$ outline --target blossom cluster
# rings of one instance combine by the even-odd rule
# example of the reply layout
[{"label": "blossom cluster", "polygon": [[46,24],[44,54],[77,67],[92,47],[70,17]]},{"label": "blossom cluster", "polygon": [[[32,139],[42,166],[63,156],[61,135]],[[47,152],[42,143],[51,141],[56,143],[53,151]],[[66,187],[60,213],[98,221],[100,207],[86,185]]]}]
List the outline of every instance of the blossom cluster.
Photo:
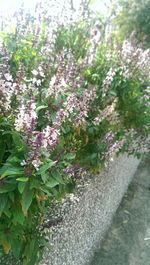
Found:
[{"label": "blossom cluster", "polygon": [[112,83],[116,74],[116,69],[110,68],[104,80],[103,81],[102,88],[103,96],[106,96],[107,92],[109,89],[109,87]]},{"label": "blossom cluster", "polygon": [[43,69],[41,65],[39,65],[36,71],[35,68],[32,72],[33,76],[32,81],[33,85],[37,86],[38,88],[44,80],[45,75]]},{"label": "blossom cluster", "polygon": [[[55,22],[54,16],[52,19],[52,13],[49,17],[40,6],[41,10],[41,15],[37,7],[36,19],[32,22],[20,13],[16,21],[16,25],[22,21],[24,29],[24,34],[29,34],[33,35],[31,42],[39,56],[37,62],[32,65],[30,70],[25,68],[25,65],[21,62],[14,78],[5,69],[4,73],[0,77],[0,93],[1,97],[0,104],[1,111],[4,113],[12,108],[12,115],[15,115],[14,127],[16,131],[22,134],[24,140],[30,147],[28,162],[30,161],[34,167],[38,168],[42,162],[44,149],[51,153],[59,143],[62,123],[69,123],[73,128],[84,127],[88,126],[88,116],[95,101],[98,105],[94,107],[94,114],[92,118],[90,116],[90,122],[95,126],[101,127],[102,121],[107,120],[111,127],[115,126],[119,129],[121,125],[119,113],[117,109],[118,105],[118,99],[114,92],[110,97],[109,92],[112,86],[116,82],[120,82],[117,80],[118,74],[120,79],[123,77],[125,81],[135,76],[142,79],[144,74],[148,80],[148,74],[150,67],[149,59],[150,55],[149,49],[144,51],[142,48],[136,47],[126,40],[121,48],[114,52],[107,51],[106,58],[107,65],[110,65],[107,70],[99,88],[102,93],[103,106],[96,102],[101,101],[98,95],[99,91],[95,84],[94,85],[87,81],[84,74],[86,69],[95,65],[97,48],[101,37],[99,24],[90,25],[89,20],[89,33],[88,37],[89,47],[86,54],[78,59],[74,51],[66,46],[59,50],[56,46],[59,35],[59,26],[63,28],[65,24],[54,23],[52,28],[45,27],[45,33],[42,43],[41,36],[42,32],[41,25],[42,19],[45,17],[44,23]],[[110,137],[106,133],[106,137],[103,136],[107,142],[109,147],[109,156],[113,155],[123,144],[124,140],[117,140],[109,144]],[[141,100],[149,106],[149,85],[141,96]],[[41,105],[47,108],[44,112],[41,111],[43,123],[37,109]],[[11,58],[11,54],[7,54],[4,64],[8,66],[8,62]],[[20,37],[23,38],[23,29],[19,28]],[[15,110],[11,107],[14,102],[14,97],[16,101]],[[116,63],[112,64],[113,60],[113,56],[116,56]],[[70,19],[70,23],[75,26],[74,21]],[[39,50],[40,40],[42,44]],[[0,49],[4,52],[4,46]],[[137,75],[134,74],[137,70]]]},{"label": "blossom cluster", "polygon": [[61,118],[62,123],[65,119],[66,118],[70,119],[70,121],[72,121],[75,127],[77,127],[86,123],[86,118],[88,117],[88,113],[90,105],[90,104],[96,97],[96,92],[95,88],[92,88],[92,87],[87,90],[84,91],[82,95],[79,96],[75,93],[73,93],[69,96],[67,98],[63,105],[63,109],[59,110],[57,114],[57,118],[59,121],[59,123]]},{"label": "blossom cluster", "polygon": [[111,105],[106,106],[106,108],[102,109],[104,110],[99,111],[99,113],[97,117],[95,119],[94,117],[93,123],[94,125],[98,125],[105,119],[106,119],[112,124],[117,124],[119,121],[119,116],[116,110],[117,101],[116,97],[111,104]]},{"label": "blossom cluster", "polygon": [[78,64],[74,57],[72,53],[68,53],[67,51],[65,52],[64,52],[59,56],[57,58],[59,64],[58,65],[56,73],[52,77],[50,81],[49,88],[47,92],[48,97],[49,96],[53,96],[57,97],[59,95],[65,95],[63,94],[67,91],[71,91],[76,90],[82,85],[83,81],[82,70],[83,72],[83,63],[85,62],[82,62],[82,67],[81,64]]},{"label": "blossom cluster", "polygon": [[34,167],[38,170],[43,161],[41,160],[43,153],[44,150],[47,150],[50,154],[52,151],[58,143],[59,141],[59,129],[54,126],[53,127],[47,126],[46,127],[42,132],[35,132],[35,136],[34,134],[31,143],[31,150],[29,153],[28,161],[31,162]]},{"label": "blossom cluster", "polygon": [[128,66],[128,69],[129,67],[131,73],[130,76],[135,74],[135,71],[140,71],[140,75],[142,74],[144,77],[149,76],[150,66],[150,59],[149,61],[150,53],[150,49],[143,50],[141,47],[138,47],[134,45],[130,42],[126,40],[123,44],[122,47],[123,48],[119,51],[120,55],[120,61],[125,71],[127,71],[126,67]]},{"label": "blossom cluster", "polygon": [[4,115],[10,110],[11,106],[11,100],[13,93],[14,95],[14,90],[15,88],[13,84],[12,86],[12,79],[11,74],[10,76],[7,72],[2,79],[2,75],[1,73],[0,80],[0,113],[3,113]]},{"label": "blossom cluster", "polygon": [[103,155],[106,162],[104,163],[107,163],[107,161],[112,160],[113,160],[113,159],[117,152],[121,150],[121,149],[124,145],[126,143],[126,139],[125,138],[116,140],[116,133],[112,131],[110,131],[105,135],[104,142],[107,143],[107,151],[103,154],[105,155]]},{"label": "blossom cluster", "polygon": [[32,131],[31,132],[35,129],[37,121],[36,106],[35,100],[32,98],[27,102],[26,106],[25,104],[22,104],[22,106],[18,108],[17,113],[18,111],[17,115],[14,126],[15,126],[16,131],[28,132]]}]

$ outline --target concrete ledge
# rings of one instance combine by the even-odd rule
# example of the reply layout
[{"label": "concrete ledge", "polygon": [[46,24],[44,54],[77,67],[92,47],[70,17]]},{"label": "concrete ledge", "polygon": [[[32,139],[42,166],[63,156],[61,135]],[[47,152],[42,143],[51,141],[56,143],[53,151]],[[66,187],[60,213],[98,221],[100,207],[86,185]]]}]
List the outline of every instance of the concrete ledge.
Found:
[{"label": "concrete ledge", "polygon": [[111,225],[107,232],[103,241],[101,244],[100,248],[96,249],[93,259],[90,264],[91,265],[149,265],[150,263],[150,154],[146,157],[142,157],[144,158],[140,164],[132,182],[131,183],[114,217]]},{"label": "concrete ledge", "polygon": [[43,255],[43,259],[40,264],[43,265],[88,265],[96,247],[102,239],[111,222],[112,218],[118,207],[125,192],[135,173],[140,161],[135,158],[122,155],[117,158],[112,162],[110,164],[107,169],[103,171],[100,175],[91,177],[88,182],[83,187],[80,183],[73,197],[68,197],[69,203],[67,201],[62,204],[62,212],[64,209],[63,222],[58,227],[53,230],[47,231],[48,233],[49,242],[52,247],[51,251],[47,249]]}]

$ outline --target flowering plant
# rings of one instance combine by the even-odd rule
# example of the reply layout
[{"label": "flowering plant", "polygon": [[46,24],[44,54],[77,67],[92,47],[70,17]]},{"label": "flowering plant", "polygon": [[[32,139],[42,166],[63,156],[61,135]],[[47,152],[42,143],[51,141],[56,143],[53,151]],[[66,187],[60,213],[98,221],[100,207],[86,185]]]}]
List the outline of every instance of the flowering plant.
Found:
[{"label": "flowering plant", "polygon": [[138,155],[149,150],[148,141],[150,118],[149,63],[150,51],[135,47],[130,43],[125,41],[122,47],[106,45],[93,35],[94,25],[85,19],[85,12],[82,20],[65,24],[59,24],[49,29],[49,17],[45,18],[45,14],[42,10],[44,17],[39,16],[37,20],[27,16],[22,12],[16,15],[15,31],[2,34],[2,41],[0,49],[1,66],[0,83],[0,192],[1,203],[0,208],[0,237],[1,253],[7,254],[11,251],[16,258],[21,258],[25,264],[34,264],[44,243],[40,230],[40,226],[44,221],[48,207],[52,201],[60,199],[74,187],[76,178],[86,171],[96,172],[119,152],[123,151]]}]

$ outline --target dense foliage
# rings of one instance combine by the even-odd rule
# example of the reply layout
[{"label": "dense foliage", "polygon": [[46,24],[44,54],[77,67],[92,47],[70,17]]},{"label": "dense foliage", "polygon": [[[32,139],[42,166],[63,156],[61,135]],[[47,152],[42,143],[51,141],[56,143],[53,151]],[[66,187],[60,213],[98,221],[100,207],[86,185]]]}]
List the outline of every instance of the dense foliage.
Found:
[{"label": "dense foliage", "polygon": [[53,200],[61,199],[67,192],[71,192],[75,185],[75,179],[86,171],[96,172],[119,152],[126,152],[137,155],[148,152],[148,137],[150,129],[150,89],[149,85],[150,55],[150,49],[143,50],[125,40],[122,46],[110,43],[106,45],[100,41],[99,27],[86,18],[85,13],[77,20],[65,24],[57,22],[53,27],[49,28],[50,18],[38,9],[38,14],[35,18],[20,11],[16,16],[16,23],[6,31],[6,25],[1,33],[2,40],[0,50],[0,185],[0,238],[1,254],[12,252],[16,258],[21,258],[24,264],[33,265],[39,257],[43,246],[45,242],[41,234],[40,227],[44,221],[48,207]]},{"label": "dense foliage", "polygon": [[150,1],[148,0],[121,0],[122,1],[118,0],[119,4],[121,8],[121,10],[115,19],[116,23],[119,27],[118,28],[119,34],[121,39],[132,37],[134,36],[138,42],[144,43],[145,47],[150,47]]}]

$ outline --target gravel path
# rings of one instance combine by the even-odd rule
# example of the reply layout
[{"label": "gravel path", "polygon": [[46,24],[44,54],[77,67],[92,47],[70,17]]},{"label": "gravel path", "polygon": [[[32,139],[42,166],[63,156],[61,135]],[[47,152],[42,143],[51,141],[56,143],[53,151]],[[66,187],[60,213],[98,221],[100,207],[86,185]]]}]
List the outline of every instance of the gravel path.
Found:
[{"label": "gravel path", "polygon": [[90,265],[150,265],[150,155],[145,161],[141,163],[136,173],[135,177],[133,181],[129,187],[127,192],[113,220],[113,222],[103,241],[96,252]]}]

